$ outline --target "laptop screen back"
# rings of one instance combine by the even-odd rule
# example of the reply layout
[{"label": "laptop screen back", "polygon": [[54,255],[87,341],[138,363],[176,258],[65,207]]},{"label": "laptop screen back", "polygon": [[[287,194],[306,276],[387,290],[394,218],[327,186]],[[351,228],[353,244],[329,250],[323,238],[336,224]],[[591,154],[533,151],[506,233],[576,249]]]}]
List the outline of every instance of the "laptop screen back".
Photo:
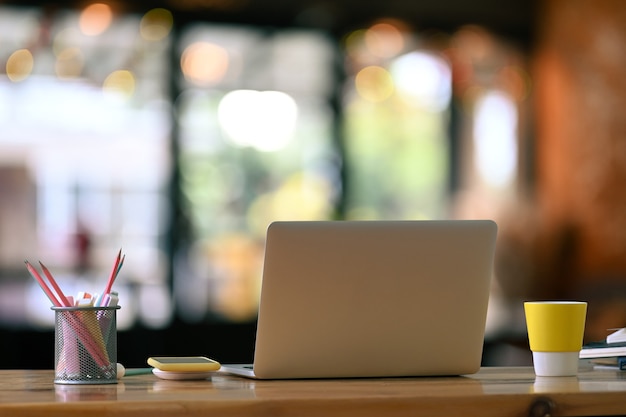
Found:
[{"label": "laptop screen back", "polygon": [[456,375],[476,372],[480,366],[497,228],[493,221],[365,221],[343,222],[274,222],[268,229],[253,372],[260,378],[303,378]]}]

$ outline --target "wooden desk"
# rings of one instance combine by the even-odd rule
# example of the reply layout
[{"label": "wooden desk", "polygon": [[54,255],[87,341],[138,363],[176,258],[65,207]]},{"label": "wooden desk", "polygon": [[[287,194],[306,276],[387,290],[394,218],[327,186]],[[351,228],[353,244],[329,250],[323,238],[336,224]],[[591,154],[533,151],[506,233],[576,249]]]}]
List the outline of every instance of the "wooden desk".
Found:
[{"label": "wooden desk", "polygon": [[212,380],[179,382],[160,380],[152,375],[131,376],[123,379],[116,385],[75,386],[53,384],[53,371],[0,371],[0,417],[37,416],[89,417],[106,416],[128,417],[193,416],[360,416],[534,416],[581,416],[626,415],[626,374],[614,371],[582,371],[578,377],[537,379],[530,368],[515,368],[484,368],[477,374],[463,377],[278,381],[256,381],[226,376],[215,376]]}]

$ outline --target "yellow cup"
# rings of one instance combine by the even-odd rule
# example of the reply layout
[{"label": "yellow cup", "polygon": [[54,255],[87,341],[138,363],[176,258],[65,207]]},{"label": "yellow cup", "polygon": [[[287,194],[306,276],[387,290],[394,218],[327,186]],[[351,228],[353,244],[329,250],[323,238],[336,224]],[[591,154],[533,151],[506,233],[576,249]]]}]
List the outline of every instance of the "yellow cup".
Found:
[{"label": "yellow cup", "polygon": [[535,301],[524,303],[524,307],[530,348],[533,353],[533,360],[536,374],[542,376],[568,376],[577,374],[578,364],[578,355],[582,347],[586,319],[587,303],[578,301]]}]

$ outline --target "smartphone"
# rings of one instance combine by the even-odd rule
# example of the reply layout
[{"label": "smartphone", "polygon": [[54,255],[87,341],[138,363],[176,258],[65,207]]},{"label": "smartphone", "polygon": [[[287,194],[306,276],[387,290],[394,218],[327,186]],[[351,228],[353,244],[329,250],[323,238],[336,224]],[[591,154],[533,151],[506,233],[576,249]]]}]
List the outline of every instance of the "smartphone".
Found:
[{"label": "smartphone", "polygon": [[173,357],[151,357],[147,359],[148,364],[161,371],[174,372],[210,372],[219,370],[221,366],[219,362],[202,356],[178,357],[171,356]]}]

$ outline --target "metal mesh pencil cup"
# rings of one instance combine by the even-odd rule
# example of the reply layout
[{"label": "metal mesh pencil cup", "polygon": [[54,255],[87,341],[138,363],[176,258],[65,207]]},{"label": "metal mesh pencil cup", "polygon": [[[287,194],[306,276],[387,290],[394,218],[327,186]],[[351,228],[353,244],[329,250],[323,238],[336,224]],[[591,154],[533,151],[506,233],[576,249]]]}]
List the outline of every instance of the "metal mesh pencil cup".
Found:
[{"label": "metal mesh pencil cup", "polygon": [[116,313],[119,306],[111,307],[51,307],[55,312],[55,377],[54,382],[58,384],[117,384],[117,340]]}]

